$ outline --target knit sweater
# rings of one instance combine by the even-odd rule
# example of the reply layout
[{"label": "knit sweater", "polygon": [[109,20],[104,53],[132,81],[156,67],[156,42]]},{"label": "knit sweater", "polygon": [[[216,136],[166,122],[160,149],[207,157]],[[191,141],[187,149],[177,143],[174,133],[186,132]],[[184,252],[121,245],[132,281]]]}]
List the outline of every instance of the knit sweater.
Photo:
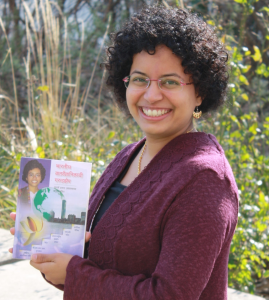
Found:
[{"label": "knit sweater", "polygon": [[[119,196],[109,208],[98,223],[92,235],[88,252],[88,259],[75,256],[69,261],[64,288],[64,300],[102,300],[155,299],[170,300],[227,300],[228,261],[230,245],[236,227],[238,211],[238,192],[232,171],[221,147],[213,135],[198,132],[180,135],[171,141],[159,152],[136,178]],[[107,190],[123,170],[135,150],[144,140],[126,147],[114,158],[97,183],[91,195],[88,212],[87,229],[89,229],[91,221]]]}]

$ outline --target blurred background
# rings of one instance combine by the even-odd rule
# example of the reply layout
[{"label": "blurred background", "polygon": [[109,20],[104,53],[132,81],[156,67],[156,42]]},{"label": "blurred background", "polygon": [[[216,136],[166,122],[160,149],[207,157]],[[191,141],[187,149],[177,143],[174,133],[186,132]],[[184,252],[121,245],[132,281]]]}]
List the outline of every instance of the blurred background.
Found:
[{"label": "blurred background", "polygon": [[16,210],[17,189],[20,160],[21,156],[93,162],[92,188],[108,164],[123,147],[142,138],[143,134],[131,118],[127,118],[116,106],[111,92],[106,87],[106,72],[100,65],[105,59],[105,49],[110,43],[109,34],[119,29],[126,20],[145,5],[159,3],[167,6],[184,8],[196,13],[215,29],[220,40],[225,44],[230,56],[229,64],[230,76],[229,91],[226,103],[218,113],[208,114],[196,123],[197,130],[214,134],[224,149],[231,165],[238,185],[240,197],[239,221],[231,247],[229,262],[229,287],[262,296],[269,300],[269,162],[269,0],[224,0],[220,1],[176,0],[157,1],[149,0],[60,0],[51,2],[44,0],[0,0],[0,7],[0,228],[9,229],[14,224],[9,218],[9,213]]}]

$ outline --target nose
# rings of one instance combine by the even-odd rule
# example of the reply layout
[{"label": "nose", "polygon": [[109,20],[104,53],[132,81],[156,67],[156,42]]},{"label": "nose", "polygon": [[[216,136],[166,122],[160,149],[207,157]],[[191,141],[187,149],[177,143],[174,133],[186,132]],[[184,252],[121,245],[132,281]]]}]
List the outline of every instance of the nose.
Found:
[{"label": "nose", "polygon": [[159,87],[157,81],[151,81],[149,86],[146,90],[144,96],[145,100],[149,102],[149,103],[153,103],[159,101],[163,99],[163,95],[162,92]]}]

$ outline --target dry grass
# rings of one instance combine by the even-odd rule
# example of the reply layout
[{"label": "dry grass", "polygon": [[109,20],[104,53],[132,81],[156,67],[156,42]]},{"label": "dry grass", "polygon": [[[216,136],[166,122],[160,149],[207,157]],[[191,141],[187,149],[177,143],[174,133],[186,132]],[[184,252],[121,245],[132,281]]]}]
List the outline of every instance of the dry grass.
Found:
[{"label": "dry grass", "polygon": [[[63,15],[57,3],[46,0],[39,2],[35,0],[35,12],[33,16],[26,2],[23,3],[26,17],[26,30],[27,54],[24,59],[25,73],[27,81],[27,96],[28,116],[25,120],[20,114],[18,107],[17,90],[12,57],[12,53],[6,33],[5,33],[8,49],[6,59],[10,59],[12,68],[14,91],[13,98],[0,89],[0,134],[1,138],[0,145],[0,227],[9,228],[13,223],[8,216],[10,211],[15,211],[16,205],[20,156],[86,161],[92,161],[94,171],[92,179],[92,187],[110,161],[122,147],[142,136],[141,132],[130,122],[123,118],[122,113],[114,106],[101,108],[102,92],[105,75],[104,70],[97,99],[93,99],[90,94],[92,84],[97,66],[109,28],[110,18],[94,65],[91,71],[91,77],[85,89],[81,91],[81,73],[84,38],[83,23],[81,38],[78,44],[80,53],[76,60],[72,60],[67,20]],[[86,104],[91,106],[91,112],[85,115],[85,108]],[[0,18],[0,25],[4,31],[4,24]],[[111,129],[117,127],[117,134]]]}]

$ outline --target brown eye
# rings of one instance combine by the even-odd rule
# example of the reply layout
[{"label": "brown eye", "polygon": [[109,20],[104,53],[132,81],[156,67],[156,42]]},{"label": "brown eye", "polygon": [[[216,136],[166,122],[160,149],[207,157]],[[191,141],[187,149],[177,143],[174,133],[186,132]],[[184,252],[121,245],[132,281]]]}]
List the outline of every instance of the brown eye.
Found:
[{"label": "brown eye", "polygon": [[177,80],[167,79],[162,79],[161,81],[161,85],[167,87],[167,88],[171,88],[180,86],[180,82],[176,81]]},{"label": "brown eye", "polygon": [[144,86],[148,84],[147,78],[146,77],[136,76],[133,77],[132,75],[130,79],[130,84],[133,84],[139,86]]}]

